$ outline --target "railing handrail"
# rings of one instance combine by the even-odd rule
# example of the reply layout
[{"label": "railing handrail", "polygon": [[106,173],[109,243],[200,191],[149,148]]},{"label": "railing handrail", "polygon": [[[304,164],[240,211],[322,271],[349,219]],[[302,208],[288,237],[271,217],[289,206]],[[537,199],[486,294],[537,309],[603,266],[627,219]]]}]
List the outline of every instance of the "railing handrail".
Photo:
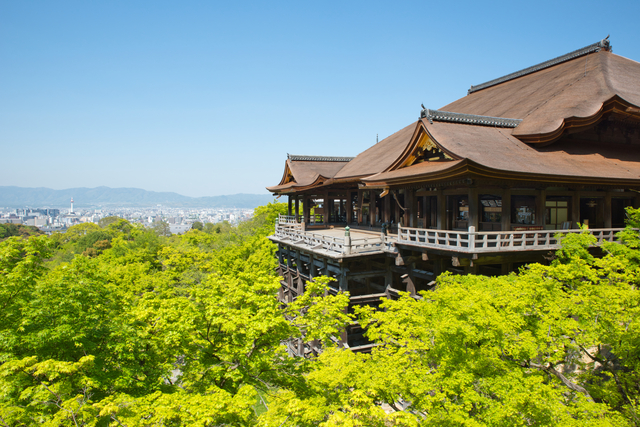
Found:
[{"label": "railing handrail", "polygon": [[284,225],[276,224],[276,237],[286,237],[304,242],[313,246],[320,245],[325,249],[344,254],[357,253],[378,249],[382,249],[385,243],[381,237],[374,236],[370,237],[352,239],[349,237],[328,236],[321,233],[306,231],[296,228],[287,227]]},{"label": "railing handrail", "polygon": [[597,244],[607,241],[615,241],[617,232],[624,230],[624,228],[603,228],[583,230],[579,229],[559,230],[535,230],[489,231],[477,232],[473,226],[466,230],[439,230],[404,227],[399,226],[397,242],[405,244],[443,249],[455,249],[461,252],[490,252],[536,250],[546,250],[560,247],[556,236],[560,234],[581,233],[586,230],[598,239]]},{"label": "railing handrail", "polygon": [[599,232],[603,231],[608,232],[613,231],[617,232],[625,229],[624,227],[620,228],[591,228],[584,230],[580,229],[540,230],[523,230],[501,231],[480,231],[458,230],[427,229],[426,229],[398,226],[398,231],[405,230],[415,230],[423,232],[429,232],[433,233],[438,232],[442,233],[443,232],[457,234],[491,235],[504,234],[520,234],[524,233],[528,234],[539,233],[580,233],[584,231],[593,232]]},{"label": "railing handrail", "polygon": [[[467,230],[439,230],[404,227],[399,226],[397,236],[389,236],[385,235],[353,238],[349,236],[341,237],[327,235],[320,232],[304,231],[302,227],[292,227],[290,222],[276,224],[276,237],[289,238],[294,241],[300,241],[316,249],[323,249],[347,255],[380,250],[395,252],[394,243],[471,253],[490,252],[545,250],[551,250],[559,247],[558,235],[566,235],[572,233],[583,233],[582,229],[558,230],[478,231],[471,227]],[[604,241],[616,241],[616,233],[625,228],[599,228],[586,230],[598,239],[596,244],[600,244]]]}]

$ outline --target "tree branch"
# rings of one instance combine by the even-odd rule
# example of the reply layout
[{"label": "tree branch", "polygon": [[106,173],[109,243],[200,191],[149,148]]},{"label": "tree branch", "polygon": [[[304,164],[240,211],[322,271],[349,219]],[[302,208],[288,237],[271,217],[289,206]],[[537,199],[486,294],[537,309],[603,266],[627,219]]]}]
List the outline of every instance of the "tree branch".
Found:
[{"label": "tree branch", "polygon": [[537,369],[541,370],[556,377],[567,387],[572,390],[580,393],[584,395],[591,401],[594,401],[587,390],[581,386],[572,382],[561,373],[558,371],[551,365],[545,367],[544,365],[528,362],[528,366]]}]

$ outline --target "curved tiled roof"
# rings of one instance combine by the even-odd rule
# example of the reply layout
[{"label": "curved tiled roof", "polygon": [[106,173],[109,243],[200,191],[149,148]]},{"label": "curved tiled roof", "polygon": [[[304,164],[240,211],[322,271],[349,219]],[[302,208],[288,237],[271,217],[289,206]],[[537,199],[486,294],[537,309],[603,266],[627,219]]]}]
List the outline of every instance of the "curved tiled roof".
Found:
[{"label": "curved tiled roof", "polygon": [[562,127],[565,120],[575,117],[589,117],[598,113],[605,103],[616,96],[630,104],[640,107],[640,63],[605,51],[601,51],[583,56],[470,94],[443,107],[442,110],[459,113],[523,119],[512,134],[518,136],[549,134],[555,132]]},{"label": "curved tiled roof", "polygon": [[[326,180],[333,178],[336,173],[348,163],[350,158],[346,158],[311,156],[300,156],[290,155],[285,164],[285,171],[282,180],[277,186],[267,187],[267,190],[274,192],[279,191],[291,190],[297,187],[307,187],[320,184]],[[290,172],[293,181],[287,179],[289,174],[286,172]]]},{"label": "curved tiled roof", "polygon": [[[437,110],[423,110],[423,117],[366,150],[348,162],[309,162],[288,160],[287,165],[296,183],[285,182],[287,172],[279,186],[269,188],[270,191],[288,191],[343,182],[360,182],[372,185],[426,180],[469,172],[513,179],[518,177],[559,182],[592,182],[610,180],[638,185],[640,181],[640,147],[637,142],[640,125],[640,63],[606,51],[586,48],[547,62],[484,84],[466,96]],[[636,141],[634,145],[617,144],[605,138],[601,143],[563,139],[563,132],[582,132],[609,116],[623,120],[630,127]],[[434,144],[454,160],[426,161],[420,157],[418,164],[406,160]],[[424,131],[430,137],[424,140]]]},{"label": "curved tiled roof", "polygon": [[335,175],[336,180],[367,176],[381,172],[391,166],[394,162],[403,152],[406,147],[410,142],[418,122],[415,122],[384,139],[358,155]]},{"label": "curved tiled roof", "polygon": [[434,141],[443,148],[464,160],[431,163],[427,162],[369,177],[363,180],[367,184],[390,183],[407,178],[418,179],[429,179],[430,175],[446,173],[460,167],[465,162],[478,173],[485,171],[493,176],[501,173],[506,175],[535,176],[537,180],[546,177],[556,182],[583,180],[605,180],[609,179],[640,182],[640,150],[630,150],[628,144],[606,144],[565,141],[542,148],[533,148],[512,135],[512,129],[496,128],[472,125],[462,125],[439,122],[431,124],[424,118],[422,124]]}]

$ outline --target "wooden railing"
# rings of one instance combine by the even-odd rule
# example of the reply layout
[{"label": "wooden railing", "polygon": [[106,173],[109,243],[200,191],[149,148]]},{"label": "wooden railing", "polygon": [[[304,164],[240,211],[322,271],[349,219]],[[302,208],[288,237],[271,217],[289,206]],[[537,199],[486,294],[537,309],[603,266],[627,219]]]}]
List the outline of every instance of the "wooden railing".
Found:
[{"label": "wooden railing", "polygon": [[295,216],[291,215],[284,215],[280,214],[278,218],[278,224],[285,225],[285,224],[292,225],[299,225],[298,221],[297,221]]},{"label": "wooden railing", "polygon": [[[402,244],[471,253],[492,252],[502,252],[548,250],[553,250],[559,247],[558,235],[565,235],[569,233],[581,233],[583,230],[541,230],[486,232],[476,232],[473,226],[467,231],[436,230],[398,227],[397,242]],[[610,228],[606,229],[592,229],[588,231],[597,238],[598,245],[604,241],[615,241],[617,232],[624,230],[621,228]]]},{"label": "wooden railing", "polygon": [[337,237],[325,235],[321,233],[308,231],[303,231],[301,227],[293,227],[287,223],[281,224],[277,223],[275,229],[275,238],[281,240],[286,239],[290,240],[293,244],[300,244],[305,245],[312,250],[323,250],[345,254],[352,254],[383,250],[392,248],[393,240],[375,236],[365,238]]}]

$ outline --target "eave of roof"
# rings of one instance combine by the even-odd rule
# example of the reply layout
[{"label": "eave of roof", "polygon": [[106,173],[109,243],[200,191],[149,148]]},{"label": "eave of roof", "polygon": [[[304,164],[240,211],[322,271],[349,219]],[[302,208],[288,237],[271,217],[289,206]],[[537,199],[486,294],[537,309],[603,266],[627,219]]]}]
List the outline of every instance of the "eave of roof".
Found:
[{"label": "eave of roof", "polygon": [[312,187],[321,185],[326,181],[330,179],[352,159],[347,157],[305,156],[288,155],[285,165],[283,176],[279,184],[275,186],[267,187],[267,190],[271,192],[282,192],[303,191]]}]

